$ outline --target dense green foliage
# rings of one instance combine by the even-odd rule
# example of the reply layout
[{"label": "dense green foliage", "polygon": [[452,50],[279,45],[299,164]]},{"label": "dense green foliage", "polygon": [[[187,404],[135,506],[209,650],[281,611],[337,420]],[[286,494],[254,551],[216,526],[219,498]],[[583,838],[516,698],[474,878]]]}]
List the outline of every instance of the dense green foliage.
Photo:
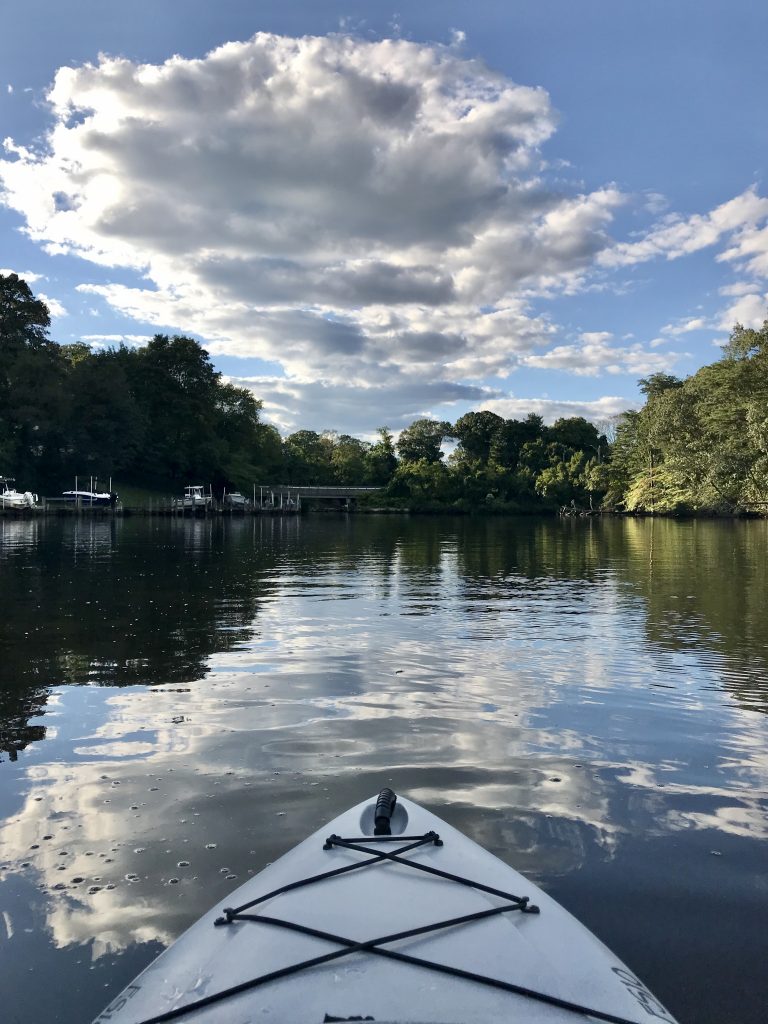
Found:
[{"label": "dense green foliage", "polygon": [[506,419],[490,411],[468,412],[453,424],[421,417],[400,433],[397,443],[385,427],[373,444],[345,434],[300,430],[282,439],[276,429],[260,420],[261,403],[250,390],[225,382],[202,347],[189,337],[157,335],[144,347],[95,350],[81,343],[61,347],[48,339],[49,311],[16,275],[0,276],[0,473],[17,477],[23,487],[51,492],[76,475],[175,487],[193,481],[246,490],[259,483],[366,485],[382,489],[371,501],[396,507],[530,511],[567,505],[655,512],[729,511],[768,504],[768,321],[760,332],[736,326],[721,359],[685,380],[658,373],[640,382],[647,401],[642,409],[618,417],[613,444],[583,417],[562,418],[549,427],[534,413],[522,420]]},{"label": "dense green foliage", "polygon": [[0,276],[0,473],[17,477],[23,487],[53,492],[77,474],[127,482],[177,486],[192,480],[247,490],[255,483],[368,485],[383,489],[374,501],[402,507],[552,508],[562,501],[591,502],[602,497],[600,472],[608,446],[593,425],[582,419],[562,420],[549,429],[537,415],[522,421],[506,420],[490,412],[466,413],[455,424],[420,418],[400,433],[397,444],[388,429],[380,427],[376,443],[329,431],[300,430],[282,439],[275,428],[260,421],[261,404],[251,391],[223,381],[203,348],[189,337],[157,335],[144,347],[95,350],[82,343],[60,346],[48,339],[49,311],[16,275]]},{"label": "dense green foliage", "polygon": [[684,381],[659,373],[640,382],[647,401],[639,412],[627,412],[619,419],[613,450],[606,502],[629,510],[668,513],[703,512],[768,511],[768,320],[759,331],[736,325],[720,360],[702,368]]},{"label": "dense green foliage", "polygon": [[129,481],[174,483],[203,480],[219,487],[272,475],[282,464],[282,445],[277,431],[259,420],[260,403],[250,391],[224,382],[199,344],[190,338],[157,335],[142,349],[118,348],[98,352],[81,343],[62,347],[47,338],[49,315],[44,303],[34,299],[28,286],[15,275],[0,276],[0,474],[15,476],[23,487],[51,491],[71,482],[74,475],[99,477],[104,486],[110,476]]}]

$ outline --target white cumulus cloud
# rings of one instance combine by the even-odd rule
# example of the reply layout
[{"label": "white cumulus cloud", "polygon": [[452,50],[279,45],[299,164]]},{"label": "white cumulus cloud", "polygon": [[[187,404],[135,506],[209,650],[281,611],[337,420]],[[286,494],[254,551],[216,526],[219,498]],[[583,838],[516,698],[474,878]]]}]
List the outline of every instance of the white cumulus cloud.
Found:
[{"label": "white cumulus cloud", "polygon": [[669,369],[677,360],[679,353],[654,351],[652,344],[647,348],[639,343],[624,346],[608,344],[612,336],[606,332],[583,334],[581,344],[559,345],[541,354],[527,356],[522,360],[525,365],[542,369],[564,370],[579,376],[598,376],[606,373],[613,375],[627,373],[638,376]]},{"label": "white cumulus cloud", "polygon": [[159,329],[184,329],[205,338],[212,352],[279,362],[288,375],[344,386],[353,381],[397,382],[401,377],[451,381],[512,372],[521,354],[551,342],[552,325],[529,312],[522,293],[573,287],[610,240],[605,232],[622,197],[615,188],[568,196],[545,185],[539,148],[555,131],[556,117],[545,90],[516,84],[476,61],[462,59],[457,49],[392,40],[373,43],[343,36],[297,39],[261,34],[248,41],[225,44],[198,61],[173,57],[159,66],[103,56],[97,64],[59,70],[48,96],[54,121],[45,146],[29,149],[7,139],[0,167],[4,203],[22,214],[28,234],[52,253],[74,254],[105,266],[136,269],[146,277],[143,285],[83,285],[122,312]]},{"label": "white cumulus cloud", "polygon": [[[198,60],[174,56],[156,66],[103,55],[97,63],[59,69],[48,95],[53,124],[46,138],[26,147],[6,138],[0,166],[0,202],[21,215],[27,234],[50,254],[69,254],[114,270],[111,283],[83,283],[80,288],[150,329],[189,332],[201,338],[214,356],[257,357],[283,370],[263,398],[276,417],[295,421],[311,386],[322,416],[326,399],[340,411],[352,406],[354,388],[372,388],[388,402],[394,420],[435,406],[436,395],[464,394],[478,401],[488,380],[507,377],[520,367],[556,368],[573,374],[644,373],[670,366],[675,356],[638,344],[613,346],[601,331],[564,345],[558,325],[540,311],[543,299],[596,286],[611,270],[655,257],[672,258],[727,238],[724,260],[759,275],[768,202],[751,189],[710,213],[683,220],[670,214],[644,237],[620,244],[609,235],[617,212],[629,199],[613,184],[585,192],[548,177],[541,149],[556,129],[557,118],[545,89],[519,84],[460,53],[460,40],[448,47],[394,39],[371,42],[347,35],[293,38],[261,33],[246,41],[227,43]],[[359,413],[367,412],[372,392],[357,395]],[[648,195],[645,206],[660,210],[661,197]]]},{"label": "white cumulus cloud", "polygon": [[531,413],[541,415],[546,423],[551,424],[557,419],[581,416],[599,425],[607,422],[628,409],[638,407],[642,403],[630,401],[620,396],[604,396],[594,400],[586,401],[540,398],[525,398],[507,397],[500,399],[493,399],[482,403],[479,408],[493,412],[506,418],[523,418]]},{"label": "white cumulus cloud", "polygon": [[760,328],[768,317],[768,290],[756,288],[742,295],[734,302],[723,310],[717,325],[721,330],[730,331],[736,323],[749,328]]},{"label": "white cumulus cloud", "polygon": [[668,324],[661,328],[661,333],[673,336],[678,336],[683,334],[706,329],[712,326],[705,317],[695,317],[681,320],[680,322]]}]

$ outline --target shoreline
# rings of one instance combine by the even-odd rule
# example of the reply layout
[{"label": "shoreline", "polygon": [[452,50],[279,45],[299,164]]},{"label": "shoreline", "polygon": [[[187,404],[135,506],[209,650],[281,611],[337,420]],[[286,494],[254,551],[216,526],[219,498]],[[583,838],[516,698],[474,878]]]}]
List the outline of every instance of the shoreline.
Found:
[{"label": "shoreline", "polygon": [[707,510],[684,512],[662,512],[586,509],[563,511],[551,508],[465,507],[439,506],[401,506],[354,507],[347,509],[322,508],[297,510],[281,508],[181,510],[150,505],[122,507],[60,507],[46,506],[18,508],[0,508],[0,518],[22,520],[81,517],[102,519],[111,518],[149,517],[183,519],[224,518],[320,516],[325,517],[360,516],[457,516],[473,518],[528,518],[537,516],[567,520],[616,518],[679,520],[759,520],[768,518],[768,511],[740,510],[730,512]]}]

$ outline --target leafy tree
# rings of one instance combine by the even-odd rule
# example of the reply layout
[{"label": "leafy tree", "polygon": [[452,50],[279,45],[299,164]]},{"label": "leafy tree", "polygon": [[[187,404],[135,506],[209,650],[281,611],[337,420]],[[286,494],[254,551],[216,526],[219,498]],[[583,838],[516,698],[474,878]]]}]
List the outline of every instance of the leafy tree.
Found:
[{"label": "leafy tree", "polygon": [[468,412],[457,420],[451,434],[458,439],[459,445],[464,452],[484,463],[488,462],[495,439],[505,422],[503,418],[490,411]]},{"label": "leafy tree", "polygon": [[219,419],[217,404],[221,375],[214,369],[207,352],[194,339],[184,336],[155,335],[147,346],[123,358],[124,364],[128,370],[130,386],[146,424],[145,432],[146,442],[135,469],[151,478],[167,478],[178,482],[187,481],[194,476],[208,481],[216,474],[226,450],[215,430]]},{"label": "leafy tree", "polygon": [[72,367],[75,367],[82,362],[90,358],[94,353],[90,346],[83,342],[77,342],[61,346],[61,353],[67,364]]},{"label": "leafy tree", "polygon": [[641,378],[638,383],[641,391],[644,394],[651,400],[661,395],[669,390],[679,388],[683,386],[683,382],[678,378],[672,375],[666,374],[661,372],[657,372],[645,378]]},{"label": "leafy tree", "polygon": [[442,461],[441,444],[445,438],[451,436],[451,425],[447,422],[423,418],[415,421],[401,433],[397,443],[397,451],[403,461],[408,462],[416,462],[437,463]]},{"label": "leafy tree", "polygon": [[535,413],[529,413],[523,421],[522,421],[527,432],[527,440],[535,440],[543,435],[545,431],[543,416]]},{"label": "leafy tree", "polygon": [[593,458],[588,458],[582,468],[580,483],[582,490],[586,493],[590,509],[598,507],[602,502],[610,485],[610,467],[609,463]]},{"label": "leafy tree", "polygon": [[462,497],[475,504],[485,500],[488,494],[497,490],[496,481],[492,479],[496,474],[491,466],[478,455],[469,453],[460,443],[448,458],[448,467],[456,482],[456,488]]},{"label": "leafy tree", "polygon": [[[559,418],[547,432],[548,438],[552,441],[565,446],[575,451],[592,450],[599,454],[601,446],[601,438],[594,424],[582,417]],[[607,443],[603,437],[603,444],[607,447]]]},{"label": "leafy tree", "polygon": [[543,438],[525,442],[521,449],[519,466],[531,471],[536,475],[556,460],[558,449],[554,447],[550,449]]},{"label": "leafy tree", "polygon": [[768,502],[768,402],[756,400],[748,403],[746,414],[746,427],[747,439],[753,454],[753,460],[743,492],[744,505],[764,508]]},{"label": "leafy tree", "polygon": [[130,468],[144,441],[144,426],[138,404],[131,392],[124,368],[111,352],[92,354],[87,346],[66,346],[63,359],[71,364],[66,380],[71,402],[67,435],[71,447],[70,468],[72,472],[97,475],[105,483],[107,478]]},{"label": "leafy tree", "polygon": [[720,360],[702,368],[684,381],[665,374],[656,374],[639,382],[647,402],[640,412],[625,414],[620,421],[613,450],[607,501],[622,500],[628,509],[669,512],[687,510],[729,511],[768,500],[768,488],[764,471],[761,425],[768,407],[768,322],[759,330],[746,329],[737,323]]},{"label": "leafy tree", "polygon": [[65,367],[60,350],[47,336],[50,314],[44,302],[35,298],[27,283],[14,273],[0,276],[0,456],[3,462],[0,471],[17,474],[23,486],[39,488],[51,477],[61,472],[66,450],[66,423],[68,402],[64,381]]},{"label": "leafy tree", "polygon": [[768,320],[765,320],[760,330],[745,328],[738,322],[734,327],[724,350],[724,359],[742,360],[755,356],[768,355]]},{"label": "leafy tree", "polygon": [[50,313],[48,307],[42,300],[36,299],[26,282],[14,273],[8,275],[0,275],[0,357],[3,361],[26,348],[36,349],[50,344],[48,337],[48,329],[50,325]]},{"label": "leafy tree", "polygon": [[454,481],[445,464],[441,462],[424,458],[417,460],[404,460],[398,465],[387,492],[394,496],[406,496],[419,503],[432,502],[447,502],[455,498]]},{"label": "leafy tree", "polygon": [[0,448],[6,451],[12,472],[24,486],[42,490],[50,481],[61,477],[69,444],[67,433],[70,403],[65,383],[66,373],[65,364],[56,345],[40,345],[19,351],[9,362],[6,372],[7,395],[0,423]]},{"label": "leafy tree", "polygon": [[646,464],[640,441],[641,432],[639,411],[630,410],[616,417],[615,436],[611,455],[610,472],[605,500],[608,507],[615,508],[623,506],[625,497],[632,482],[637,474],[644,472]]},{"label": "leafy tree", "polygon": [[215,431],[221,442],[218,471],[214,475],[214,482],[220,486],[246,488],[260,476],[263,432],[259,416],[262,405],[250,389],[219,382],[216,391],[216,418]]},{"label": "leafy tree", "polygon": [[560,504],[564,503],[570,496],[572,492],[572,482],[566,465],[562,462],[555,462],[554,464],[544,467],[537,476],[535,482],[535,491],[542,496],[553,500]]},{"label": "leafy tree", "polygon": [[360,485],[365,479],[367,471],[367,457],[369,445],[357,438],[345,434],[336,437],[331,456],[331,464],[335,481],[343,485]]},{"label": "leafy tree", "polygon": [[282,476],[283,468],[283,444],[279,431],[273,425],[260,422],[258,431],[256,452],[252,455],[257,466],[257,472],[254,476],[253,482],[270,481]]},{"label": "leafy tree", "polygon": [[332,457],[333,441],[330,435],[322,435],[314,431],[300,430],[290,435],[285,439],[283,448],[284,456],[284,464],[289,484],[321,485],[333,478]]},{"label": "leafy tree", "polygon": [[522,448],[527,442],[535,441],[543,436],[544,427],[542,418],[536,414],[531,414],[524,420],[509,419],[504,421],[495,434],[491,444],[490,457],[495,464],[513,470],[517,468]]},{"label": "leafy tree", "polygon": [[397,461],[393,436],[386,427],[382,427],[377,430],[379,441],[370,446],[366,454],[366,463],[367,467],[366,476],[367,481],[374,485],[386,485],[391,479],[397,467]]}]

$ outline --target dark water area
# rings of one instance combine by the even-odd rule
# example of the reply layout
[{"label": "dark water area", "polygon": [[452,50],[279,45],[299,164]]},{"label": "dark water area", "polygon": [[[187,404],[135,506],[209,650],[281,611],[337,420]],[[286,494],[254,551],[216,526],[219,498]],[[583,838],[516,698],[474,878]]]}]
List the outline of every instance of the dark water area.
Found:
[{"label": "dark water area", "polygon": [[149,961],[210,906],[329,818],[388,785],[424,804],[544,887],[616,951],[685,1024],[756,1024],[768,1019],[768,614],[768,523],[361,517],[330,519],[0,521],[0,982],[4,1022],[87,1022]]}]

